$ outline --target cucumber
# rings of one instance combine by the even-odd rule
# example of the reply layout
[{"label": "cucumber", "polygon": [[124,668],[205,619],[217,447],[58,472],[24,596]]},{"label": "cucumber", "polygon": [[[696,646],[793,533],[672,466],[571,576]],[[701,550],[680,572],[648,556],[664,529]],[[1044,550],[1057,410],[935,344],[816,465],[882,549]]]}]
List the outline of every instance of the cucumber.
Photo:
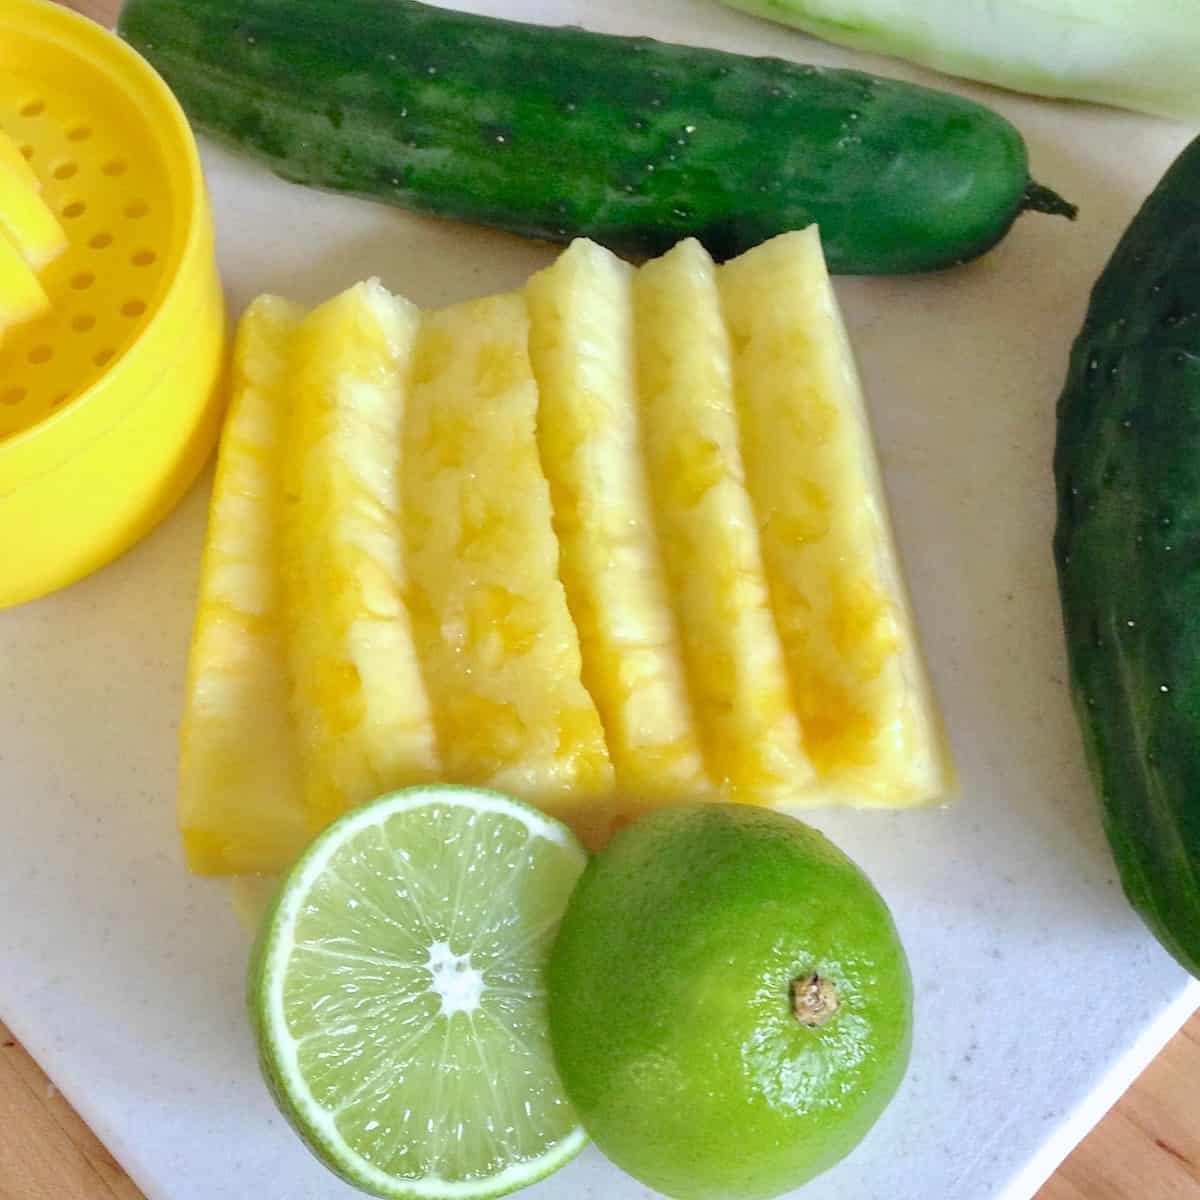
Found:
[{"label": "cucumber", "polygon": [[1059,402],[1055,469],[1058,509],[1055,549],[1074,699],[1114,855],[1127,896],[1166,948],[1192,973],[1200,976],[1200,138],[1183,152],[1138,213],[1093,289],[1085,322],[1072,350],[1068,377]]},{"label": "cucumber", "polygon": [[583,235],[632,257],[661,254],[682,237],[696,236],[717,259],[732,257],[780,232],[818,223],[830,269],[844,273],[896,273],[945,267],[979,255],[995,244],[1025,208],[1073,216],[1073,206],[1029,180],[1025,144],[1015,128],[997,114],[964,98],[864,74],[660,43],[486,18],[401,0],[129,0],[119,31],[161,71],[198,127],[262,157],[279,175],[301,183],[371,197],[411,209],[562,242]]}]

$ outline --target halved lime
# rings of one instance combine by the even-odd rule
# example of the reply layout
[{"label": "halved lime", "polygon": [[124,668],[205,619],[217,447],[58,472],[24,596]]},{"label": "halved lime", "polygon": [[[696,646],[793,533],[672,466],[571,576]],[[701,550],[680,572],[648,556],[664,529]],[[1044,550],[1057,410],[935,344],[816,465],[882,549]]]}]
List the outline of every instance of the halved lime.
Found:
[{"label": "halved lime", "polygon": [[471,788],[437,786],[404,790],[352,811],[327,829],[291,870],[264,919],[250,969],[248,999],[267,1081],[285,1115],[320,1159],[346,1180],[379,1196],[465,1199],[498,1196],[528,1184],[568,1162],[587,1141],[556,1074],[548,1035],[544,972],[550,949],[569,895],[586,862],[585,852],[565,826],[506,796]]}]

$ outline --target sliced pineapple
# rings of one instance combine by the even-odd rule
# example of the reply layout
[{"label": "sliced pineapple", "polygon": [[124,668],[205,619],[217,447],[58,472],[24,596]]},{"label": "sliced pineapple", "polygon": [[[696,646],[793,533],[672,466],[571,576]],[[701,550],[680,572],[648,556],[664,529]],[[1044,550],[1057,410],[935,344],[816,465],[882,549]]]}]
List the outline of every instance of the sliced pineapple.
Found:
[{"label": "sliced pineapple", "polygon": [[6,169],[14,173],[25,182],[27,186],[38,192],[42,191],[42,183],[29,162],[21,152],[16,142],[4,130],[0,128],[0,170]]},{"label": "sliced pineapple", "polygon": [[911,805],[942,796],[950,785],[951,768],[906,597],[875,454],[851,351],[828,277],[816,228],[775,238],[719,269],[719,286],[734,350],[734,371],[749,489],[755,506],[771,592],[807,750],[822,782],[809,798],[885,806]]},{"label": "sliced pineapple", "polygon": [[269,296],[247,311],[235,351],[235,393],[217,472],[182,732],[180,819],[190,864],[199,872],[282,872],[314,829],[358,802],[402,784],[440,777],[504,788],[570,821],[588,842],[602,842],[618,818],[668,797],[712,791],[743,802],[905,806],[944,796],[953,774],[907,602],[859,386],[815,230],[781,236],[717,270],[695,241],[635,271],[592,243],[578,242],[519,295],[497,296],[424,316],[369,281],[305,317]]},{"label": "sliced pineapple", "polygon": [[648,460],[667,570],[678,604],[688,674],[711,775],[737,800],[784,804],[797,798],[815,779],[791,704],[782,648],[772,617],[754,513],[745,486],[733,392],[731,354],[711,259],[696,240],[689,240],[641,268],[635,280],[638,375]]},{"label": "sliced pineapple", "polygon": [[302,317],[298,309],[273,296],[256,299],[242,319],[234,352],[232,399],[220,451],[211,504],[181,730],[179,821],[189,866],[202,874],[281,872],[290,865],[307,841],[299,759],[289,718],[286,657],[278,575],[279,548],[276,506],[284,423],[289,404],[285,380],[287,355]]},{"label": "sliced pineapple", "polygon": [[309,818],[318,828],[347,809],[396,787],[435,778],[439,767],[433,724],[404,602],[405,555],[400,517],[402,463],[400,446],[411,354],[418,323],[417,309],[368,280],[312,311],[299,332],[289,386],[293,409],[283,493],[284,586],[293,700],[303,760]]},{"label": "sliced pineapple", "polygon": [[520,295],[501,295],[428,314],[422,321],[404,438],[405,519],[411,563],[410,604],[450,779],[493,785],[581,823],[584,837],[598,831],[606,819],[597,798],[611,793],[613,774],[597,709],[582,682],[579,644],[559,575],[548,485],[539,463],[535,428],[538,394],[527,349],[528,317]]},{"label": "sliced pineapple", "polygon": [[30,182],[28,176],[17,167],[0,162],[0,230],[6,233],[16,246],[28,264],[36,271],[41,271],[68,246],[66,234],[46,202],[39,193],[36,177]]},{"label": "sliced pineapple", "polygon": [[[28,225],[28,218],[18,215],[10,221],[0,211],[0,336],[8,328],[40,315],[49,308],[49,300],[36,272],[44,263],[32,263],[22,251],[23,243],[16,240],[16,229]],[[9,203],[20,206],[22,212],[32,205],[35,211],[41,210],[58,230],[50,244],[65,247],[65,237],[39,195],[42,184],[13,140],[0,129],[0,208],[9,198]]]},{"label": "sliced pineapple", "polygon": [[0,229],[0,335],[9,327],[31,319],[46,311],[49,307],[49,299],[36,274],[4,232]]},{"label": "sliced pineapple", "polygon": [[653,524],[639,428],[633,336],[632,268],[596,244],[579,239],[547,270],[533,277],[525,289],[531,317],[530,352],[539,389],[537,423],[542,465],[548,477],[561,553],[561,574],[580,639],[584,681],[599,708],[614,766],[618,791],[637,801],[700,793],[707,787],[684,678],[681,656]]}]

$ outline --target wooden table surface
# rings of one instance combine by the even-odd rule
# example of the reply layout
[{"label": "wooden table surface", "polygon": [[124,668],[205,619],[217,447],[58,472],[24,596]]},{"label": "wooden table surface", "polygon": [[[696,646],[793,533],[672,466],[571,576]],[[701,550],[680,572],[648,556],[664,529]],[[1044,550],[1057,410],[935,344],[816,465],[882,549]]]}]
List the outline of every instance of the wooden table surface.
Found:
[{"label": "wooden table surface", "polygon": [[[1200,1200],[1200,1017],[1198,1013],[1044,1187],[1036,1200]],[[143,1200],[139,1190],[0,1022],[0,1200]],[[69,6],[111,25],[120,0],[75,0]],[[974,1200],[969,1197],[933,1197],[929,1200]]]}]

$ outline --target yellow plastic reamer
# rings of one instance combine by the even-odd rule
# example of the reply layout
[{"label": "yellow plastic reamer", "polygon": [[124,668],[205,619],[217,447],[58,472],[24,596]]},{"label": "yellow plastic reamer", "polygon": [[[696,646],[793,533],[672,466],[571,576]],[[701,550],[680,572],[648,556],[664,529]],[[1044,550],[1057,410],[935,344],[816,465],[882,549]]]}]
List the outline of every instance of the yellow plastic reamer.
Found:
[{"label": "yellow plastic reamer", "polygon": [[225,320],[214,256],[211,215],[194,141],[180,107],[159,77],[132,49],[98,26],[45,0],[0,0],[0,125],[41,184],[41,196],[67,236],[67,247],[40,270],[49,309],[6,330],[0,344],[0,609],[44,594],[96,569],[127,548],[168,512],[200,469],[214,444],[218,428]]}]

